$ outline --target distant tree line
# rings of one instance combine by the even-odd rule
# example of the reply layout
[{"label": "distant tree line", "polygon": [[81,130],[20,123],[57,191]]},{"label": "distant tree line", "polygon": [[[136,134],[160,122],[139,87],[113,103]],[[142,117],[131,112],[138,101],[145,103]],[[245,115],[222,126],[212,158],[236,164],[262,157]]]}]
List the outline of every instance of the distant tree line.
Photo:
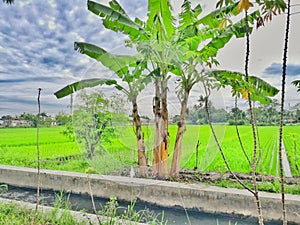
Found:
[{"label": "distant tree line", "polygon": [[15,116],[9,115],[5,115],[0,118],[0,127],[37,127],[38,122],[40,126],[51,126],[64,125],[71,121],[72,119],[71,115],[69,115],[65,113],[59,113],[55,116],[53,117],[45,112],[42,112],[39,117],[38,114],[24,113],[20,115],[13,115]]},{"label": "distant tree line", "polygon": [[[210,100],[209,105],[209,109],[211,113],[211,118],[213,123],[227,123],[230,125],[245,125],[250,124],[250,119],[249,110],[243,110],[237,107],[233,107],[229,112],[222,108],[220,110],[213,106],[213,104]],[[257,125],[261,126],[265,126],[278,125],[280,116],[279,109],[280,106],[278,101],[274,100],[271,104],[266,105],[262,104],[257,105],[254,109],[255,117]],[[187,116],[187,123],[194,124],[208,124],[207,118],[207,114],[205,110],[204,104],[201,98],[200,98],[197,103],[192,106]],[[300,123],[300,103],[298,103],[293,106],[289,106],[289,108],[285,110],[284,115],[284,124]],[[175,123],[178,121],[179,115],[174,115],[172,122]]]},{"label": "distant tree line", "polygon": [[[213,123],[226,123],[230,125],[246,125],[250,123],[250,118],[249,111],[236,107],[231,108],[229,111],[222,108],[219,109],[215,107],[211,101],[209,101],[209,109],[211,113],[211,118]],[[279,104],[277,100],[275,100],[270,104],[265,105],[261,104],[257,105],[254,109],[255,116],[257,125],[262,126],[278,125],[279,121]],[[9,115],[3,115],[0,120],[1,121],[0,126],[5,127],[36,127],[38,122],[38,114],[24,113],[15,116]],[[197,125],[208,124],[207,115],[204,105],[203,99],[200,97],[196,104],[195,104],[188,110],[187,123]],[[116,95],[111,98],[106,100],[110,107],[110,113],[106,112],[106,117],[110,117],[113,123],[117,120],[124,121],[128,124],[128,120],[132,120],[132,115],[125,116],[124,110],[114,106],[120,106],[122,101],[124,103],[125,100]],[[53,117],[45,112],[42,112],[40,116],[39,122],[41,126],[59,126],[68,124],[71,125],[72,119],[72,115],[62,112],[60,112]],[[284,123],[287,124],[300,123],[300,103],[288,107],[284,113]],[[179,115],[172,116],[171,122],[175,124],[179,121],[180,117]],[[140,117],[149,124],[150,118],[146,116],[142,116]],[[85,100],[89,102],[89,99]]]}]

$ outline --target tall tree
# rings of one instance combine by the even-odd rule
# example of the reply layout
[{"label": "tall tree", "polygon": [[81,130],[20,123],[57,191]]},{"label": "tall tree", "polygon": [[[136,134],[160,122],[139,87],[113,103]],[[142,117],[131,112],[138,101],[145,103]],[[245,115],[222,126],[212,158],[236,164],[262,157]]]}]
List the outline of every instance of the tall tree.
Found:
[{"label": "tall tree", "polygon": [[73,114],[73,123],[74,131],[76,138],[80,143],[84,144],[87,152],[87,158],[91,159],[95,156],[96,151],[103,152],[102,143],[111,135],[112,131],[109,126],[111,122],[111,114],[108,110],[108,101],[100,91],[89,94],[83,91],[79,94],[79,98],[78,102],[81,104],[76,105]]}]

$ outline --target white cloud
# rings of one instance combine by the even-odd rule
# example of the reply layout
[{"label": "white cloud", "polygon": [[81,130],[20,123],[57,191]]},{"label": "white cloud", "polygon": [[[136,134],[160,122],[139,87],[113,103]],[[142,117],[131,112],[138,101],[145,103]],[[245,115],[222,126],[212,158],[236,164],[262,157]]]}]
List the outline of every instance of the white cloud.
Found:
[{"label": "white cloud", "polygon": [[[118,51],[119,47],[124,45],[125,35],[104,29],[100,19],[95,15],[87,10],[86,1],[78,0],[25,1],[21,0],[10,6],[4,4],[0,9],[0,99],[1,103],[0,114],[15,113],[22,113],[23,111],[35,109],[37,88],[41,86],[44,90],[42,94],[48,104],[45,110],[54,111],[66,110],[67,99],[56,100],[53,93],[65,85],[87,76],[96,76],[100,73],[108,74],[101,64],[86,56],[74,51],[74,41],[82,41],[96,44],[110,51]],[[273,63],[281,63],[285,16],[280,16],[260,30],[254,32],[251,38],[250,73],[261,76],[264,70]],[[220,69],[230,69],[242,72],[244,67],[244,39],[237,40],[233,39],[230,44],[221,51],[218,58],[221,63]],[[297,46],[300,38],[300,31],[297,27],[297,14],[292,18],[290,38],[289,59],[289,64],[298,64],[300,60],[300,51]],[[120,0],[120,2],[131,18],[137,17],[146,20],[147,6],[147,0]],[[288,93],[287,98],[292,102],[296,102],[298,97],[293,86],[287,85]],[[215,1],[201,1],[205,12],[215,7]],[[171,0],[175,14],[179,12],[183,0]],[[223,98],[226,105],[231,104],[230,93],[223,92]],[[280,83],[278,78],[263,77],[277,87]],[[192,104],[199,92],[195,92],[190,102]],[[173,95],[171,104],[179,101]],[[198,4],[200,1],[193,0],[192,4]],[[147,95],[152,96],[152,90],[150,90]],[[107,5],[107,0],[100,2]]]},{"label": "white cloud", "polygon": [[55,30],[56,29],[56,25],[54,21],[53,20],[49,20],[51,21],[48,21],[48,28],[51,30]]}]

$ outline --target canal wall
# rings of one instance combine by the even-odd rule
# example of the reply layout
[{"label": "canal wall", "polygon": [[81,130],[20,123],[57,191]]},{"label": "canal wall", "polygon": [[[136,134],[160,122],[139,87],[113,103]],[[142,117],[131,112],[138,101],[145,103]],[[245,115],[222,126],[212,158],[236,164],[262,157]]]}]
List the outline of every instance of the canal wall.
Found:
[{"label": "canal wall", "polygon": [[[42,189],[46,189],[70,192],[78,194],[92,194],[99,197],[107,198],[114,196],[121,200],[130,201],[137,198],[143,201],[161,206],[168,207],[180,206],[189,209],[197,210],[210,213],[219,213],[236,214],[248,216],[257,216],[257,211],[253,195],[246,190],[210,186],[199,184],[187,184],[147,179],[102,175],[91,175],[73,172],[46,170],[41,170],[41,175],[40,179]],[[37,170],[28,168],[0,165],[0,183],[4,183],[15,186],[37,188]],[[279,194],[260,192],[261,201],[265,220],[281,220],[281,198]],[[289,222],[300,223],[300,196],[287,194],[286,197],[286,207]]]}]

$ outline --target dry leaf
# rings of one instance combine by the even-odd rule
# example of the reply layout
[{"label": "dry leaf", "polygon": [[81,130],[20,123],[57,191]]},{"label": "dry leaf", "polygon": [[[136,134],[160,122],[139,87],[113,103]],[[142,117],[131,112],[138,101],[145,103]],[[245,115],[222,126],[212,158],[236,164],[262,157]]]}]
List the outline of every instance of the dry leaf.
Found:
[{"label": "dry leaf", "polygon": [[242,93],[242,98],[247,99],[248,99],[248,95],[249,93],[244,89]]},{"label": "dry leaf", "polygon": [[238,10],[239,14],[243,9],[246,11],[248,11],[249,8],[254,6],[253,5],[253,4],[248,1],[250,0],[241,0],[238,5]]}]

